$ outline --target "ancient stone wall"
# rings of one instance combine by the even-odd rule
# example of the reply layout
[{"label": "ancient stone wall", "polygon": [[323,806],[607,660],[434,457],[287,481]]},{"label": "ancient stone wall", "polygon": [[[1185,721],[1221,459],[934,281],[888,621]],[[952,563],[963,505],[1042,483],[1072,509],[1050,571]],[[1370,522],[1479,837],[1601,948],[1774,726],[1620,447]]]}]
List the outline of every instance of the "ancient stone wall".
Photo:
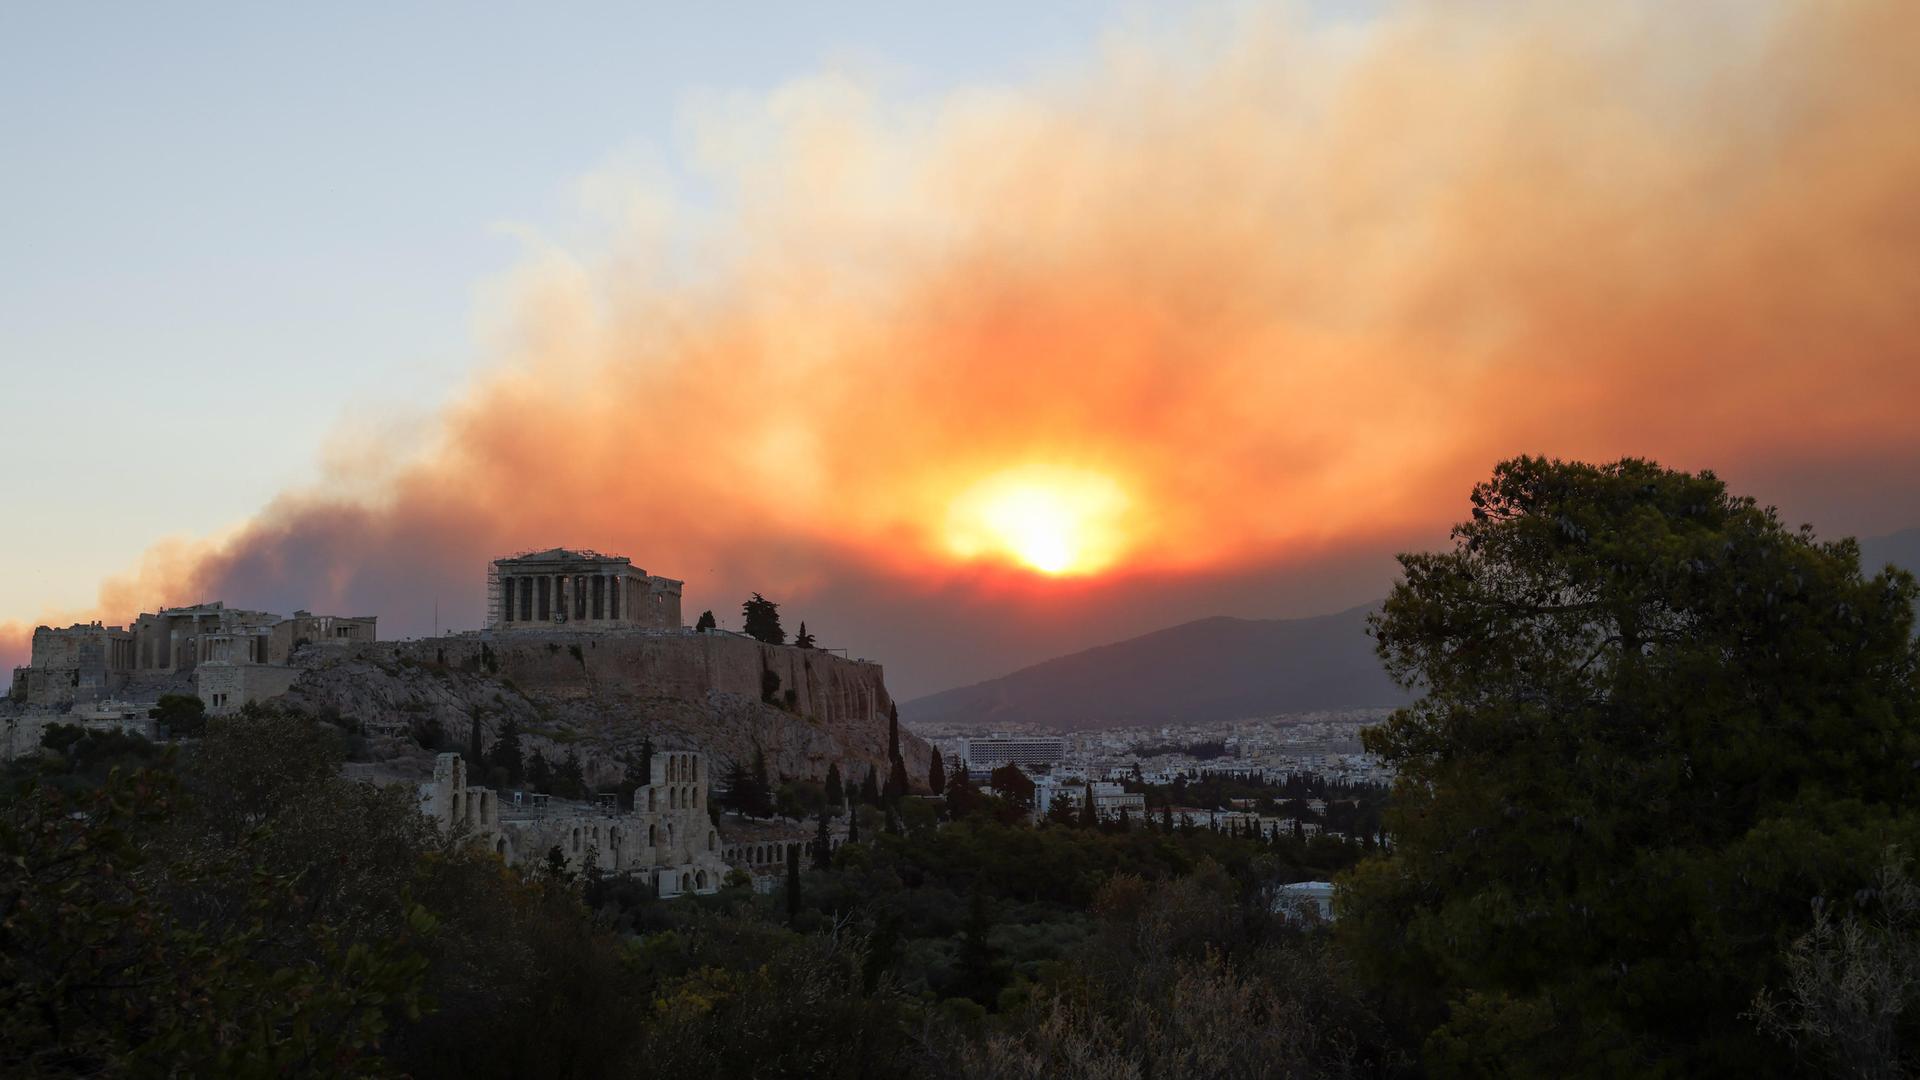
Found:
[{"label": "ancient stone wall", "polygon": [[508,793],[521,801],[501,802],[501,793],[467,784],[464,761],[459,754],[440,754],[436,760],[434,781],[421,789],[421,810],[445,829],[459,831],[513,865],[530,868],[546,864],[552,852],[559,850],[568,870],[579,873],[591,863],[608,875],[637,877],[654,886],[661,896],[718,891],[727,871],[719,835],[709,816],[707,768],[703,754],[668,750],[655,755],[650,784],[635,790],[633,811],[532,798],[520,793]]},{"label": "ancient stone wall", "polygon": [[39,707],[64,708],[76,703],[98,701],[114,695],[125,685],[133,663],[133,636],[123,629],[92,623],[60,628],[40,626],[33,633],[31,658],[28,667],[15,669],[9,696],[17,702]]},{"label": "ancient stone wall", "polygon": [[301,669],[286,666],[215,661],[197,665],[194,676],[196,691],[211,714],[226,715],[237,711],[246,703],[263,701],[286,693],[302,674]]},{"label": "ancient stone wall", "polygon": [[372,658],[442,664],[463,670],[501,675],[527,693],[562,699],[605,694],[703,700],[710,691],[760,701],[769,671],[779,679],[772,701],[799,714],[832,724],[884,722],[891,704],[878,665],[822,651],[769,645],[731,633],[576,632],[519,630],[509,634],[480,633],[403,642],[385,642],[364,653]]}]

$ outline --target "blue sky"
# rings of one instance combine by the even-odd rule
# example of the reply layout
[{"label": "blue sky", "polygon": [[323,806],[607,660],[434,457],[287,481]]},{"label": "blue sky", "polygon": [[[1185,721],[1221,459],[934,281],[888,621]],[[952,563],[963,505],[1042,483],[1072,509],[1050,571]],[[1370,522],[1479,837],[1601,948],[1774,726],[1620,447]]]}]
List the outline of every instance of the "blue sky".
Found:
[{"label": "blue sky", "polygon": [[0,530],[0,613],[31,620],[44,608],[87,607],[102,572],[119,570],[162,535],[205,535],[241,521],[281,490],[313,479],[317,450],[344,420],[433,408],[485,357],[475,340],[476,289],[524,260],[523,244],[503,222],[557,230],[576,217],[574,181],[611,160],[640,159],[683,181],[680,117],[702,95],[755,94],[827,68],[852,68],[905,95],[936,94],[955,85],[1024,80],[1085,59],[1105,28],[1151,12],[1064,0],[1052,3],[523,5],[9,5],[0,19],[0,397],[7,404],[0,442],[13,528]]}]

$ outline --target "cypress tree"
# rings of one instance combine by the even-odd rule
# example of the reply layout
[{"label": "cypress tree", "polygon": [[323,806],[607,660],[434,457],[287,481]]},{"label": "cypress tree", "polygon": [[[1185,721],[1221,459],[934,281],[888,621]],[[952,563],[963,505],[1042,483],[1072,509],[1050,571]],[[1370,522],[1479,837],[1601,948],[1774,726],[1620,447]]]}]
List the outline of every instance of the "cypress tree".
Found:
[{"label": "cypress tree", "polygon": [[880,793],[874,768],[870,766],[862,783],[860,795],[860,800],[863,804],[877,806],[881,804]]},{"label": "cypress tree", "polygon": [[470,719],[470,736],[466,754],[470,771],[477,772],[484,768],[486,761],[482,746],[482,736],[480,720],[477,711]]},{"label": "cypress tree", "polygon": [[894,805],[908,793],[908,783],[904,763],[900,758],[895,757],[892,762],[885,790],[885,803],[890,806]]},{"label": "cypress tree", "polygon": [[859,839],[859,831],[858,827],[859,817],[859,804],[850,807],[847,844],[857,843]]},{"label": "cypress tree", "polygon": [[929,778],[929,785],[931,793],[935,796],[941,796],[945,789],[945,772],[942,756],[937,745],[932,751]]},{"label": "cypress tree", "polygon": [[505,769],[508,775],[508,782],[517,785],[521,782],[525,768],[518,721],[510,716],[501,723],[497,738],[488,759],[488,765]]},{"label": "cypress tree", "polygon": [[1171,836],[1174,830],[1174,825],[1171,810],[1171,801],[1163,804],[1163,809],[1162,822],[1164,832]]},{"label": "cypress tree", "polygon": [[819,816],[815,845],[815,865],[817,869],[825,870],[831,868],[832,854],[831,839],[829,830],[827,813],[823,810]]},{"label": "cypress tree", "polygon": [[772,812],[772,794],[763,750],[756,746],[749,791],[752,799],[752,811],[756,817],[769,817]]},{"label": "cypress tree", "polygon": [[889,760],[899,761],[901,758],[899,744],[899,726],[897,705],[889,703]]},{"label": "cypress tree", "polygon": [[825,798],[828,805],[829,812],[838,813],[846,797],[842,779],[837,762],[832,762],[825,779]]},{"label": "cypress tree", "polygon": [[800,914],[802,898],[800,879],[800,867],[799,846],[788,842],[786,846],[786,892],[788,913],[790,920],[796,918]]},{"label": "cypress tree", "polygon": [[1086,788],[1084,804],[1081,813],[1080,824],[1084,827],[1092,828],[1098,826],[1098,818],[1091,783],[1089,783]]}]

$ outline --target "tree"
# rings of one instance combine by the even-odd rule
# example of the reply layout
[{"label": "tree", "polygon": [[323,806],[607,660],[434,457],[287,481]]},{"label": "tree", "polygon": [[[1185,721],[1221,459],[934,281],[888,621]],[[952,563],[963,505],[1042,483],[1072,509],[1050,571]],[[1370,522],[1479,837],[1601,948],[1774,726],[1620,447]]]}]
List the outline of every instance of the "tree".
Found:
[{"label": "tree", "polygon": [[490,767],[500,768],[506,771],[509,783],[517,785],[521,782],[525,771],[519,725],[516,719],[510,716],[501,723],[494,745],[486,758]]},{"label": "tree", "polygon": [[763,749],[756,745],[750,781],[749,793],[751,800],[749,812],[758,817],[767,817],[773,814],[773,792]]},{"label": "tree", "polygon": [[899,735],[899,722],[897,705],[890,703],[889,708],[889,725],[888,729],[889,749],[889,759],[896,761],[901,759]]},{"label": "tree", "polygon": [[[364,867],[345,852],[325,874],[307,874],[274,858],[254,862],[260,831],[243,847],[227,844],[168,850],[169,828],[195,815],[171,776],[144,769],[108,775],[101,787],[71,792],[26,779],[0,796],[0,907],[6,911],[0,954],[0,1075],[28,1077],[95,1075],[394,1075],[378,1052],[388,1017],[418,1012],[428,964],[419,947],[436,932],[435,920],[417,905],[395,904],[381,914],[389,927],[373,941],[356,934],[360,906],[330,894],[325,903],[307,904],[318,878],[338,879]],[[328,795],[343,793],[332,776],[317,781]]]},{"label": "tree", "polygon": [[824,793],[829,813],[838,813],[845,801],[846,795],[837,761],[830,763],[825,780]]},{"label": "tree", "polygon": [[565,758],[557,771],[557,784],[563,797],[576,799],[585,797],[584,770],[576,749],[570,747]]},{"label": "tree", "polygon": [[1893,1080],[1911,1075],[1915,986],[1920,986],[1920,889],[1908,872],[1907,859],[1896,849],[1889,849],[1860,911],[1836,919],[1833,904],[1814,903],[1811,929],[1793,942],[1785,953],[1785,995],[1764,991],[1755,1002],[1754,1015],[1761,1028],[1804,1053],[1810,1063],[1825,1067],[1830,1075]]},{"label": "tree", "polygon": [[1471,519],[1453,529],[1451,550],[1401,556],[1404,575],[1369,628],[1390,674],[1421,697],[1363,738],[1399,774],[1387,818],[1395,845],[1348,876],[1338,930],[1375,980],[1400,992],[1436,1071],[1617,1073],[1773,1075],[1789,1065],[1745,1014],[1816,896],[1849,896],[1868,883],[1882,846],[1919,837],[1920,700],[1916,700],[1913,577],[1896,569],[1863,577],[1854,541],[1823,543],[1705,473],[1677,473],[1637,459],[1601,466],[1523,458],[1503,463],[1471,495]]},{"label": "tree", "polygon": [[859,803],[850,808],[846,844],[852,844],[859,842]]},{"label": "tree", "polygon": [[526,785],[532,790],[539,792],[551,792],[554,778],[551,764],[541,751],[535,750],[528,760],[526,768]]},{"label": "tree", "polygon": [[831,869],[832,851],[827,812],[823,810],[819,816],[814,847],[815,868],[823,870]]},{"label": "tree", "polygon": [[799,848],[797,844],[789,843],[785,845],[786,857],[786,875],[785,879],[787,907],[788,916],[790,920],[797,918],[802,908],[802,896],[800,880],[800,867]]},{"label": "tree", "polygon": [[1090,782],[1085,788],[1084,800],[1079,824],[1083,827],[1090,828],[1097,827],[1099,821],[1092,786]]},{"label": "tree", "polygon": [[860,788],[860,803],[878,807],[881,803],[880,791],[874,768],[870,765]]},{"label": "tree", "polygon": [[771,669],[763,669],[761,679],[761,699],[763,703],[771,705],[779,704],[779,693],[781,682],[780,676]]},{"label": "tree", "polygon": [[468,744],[465,755],[469,768],[477,773],[485,769],[486,760],[483,749],[481,721],[477,710],[470,718],[470,728]]},{"label": "tree", "polygon": [[1163,831],[1167,834],[1171,835],[1174,829],[1174,824],[1172,816],[1172,805],[1170,801],[1162,804],[1162,821]]},{"label": "tree", "polygon": [[987,896],[981,887],[976,886],[969,895],[968,913],[963,925],[955,972],[957,996],[967,997],[983,1005],[994,1004],[999,990],[1001,970],[996,951],[988,939],[992,926]]},{"label": "tree", "polygon": [[990,776],[991,785],[996,792],[1022,806],[1031,808],[1036,790],[1036,786],[1033,782],[1017,764],[1008,763],[993,770]]},{"label": "tree", "polygon": [[695,628],[697,632],[705,632],[717,628],[717,622],[711,610],[704,610],[696,621]]},{"label": "tree", "polygon": [[904,763],[900,758],[896,757],[892,761],[884,792],[884,802],[890,806],[894,805],[909,792],[908,783]]},{"label": "tree", "polygon": [[929,777],[929,785],[931,793],[937,797],[944,793],[946,781],[943,759],[937,746],[932,749]]},{"label": "tree", "polygon": [[956,762],[956,767],[949,773],[945,796],[945,803],[948,816],[953,819],[964,818],[973,812],[983,800],[973,785],[967,771]]},{"label": "tree", "polygon": [[803,649],[815,649],[815,637],[809,633],[805,621],[803,620],[793,642],[796,647]]},{"label": "tree", "polygon": [[743,619],[743,630],[747,635],[767,644],[780,645],[785,643],[786,635],[780,624],[777,605],[756,592],[742,605]]},{"label": "tree", "polygon": [[175,738],[198,735],[204,728],[206,712],[205,702],[198,695],[162,694],[148,716],[157,721],[166,728],[169,736]]}]

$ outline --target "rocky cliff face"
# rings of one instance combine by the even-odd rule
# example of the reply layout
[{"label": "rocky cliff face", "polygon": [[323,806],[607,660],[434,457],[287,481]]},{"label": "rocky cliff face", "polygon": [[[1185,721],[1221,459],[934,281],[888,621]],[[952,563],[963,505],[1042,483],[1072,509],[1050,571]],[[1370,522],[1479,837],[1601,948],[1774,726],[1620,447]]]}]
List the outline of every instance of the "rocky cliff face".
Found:
[{"label": "rocky cliff face", "polygon": [[[620,756],[650,738],[656,750],[687,749],[708,752],[719,776],[733,763],[750,764],[756,748],[765,753],[770,774],[792,778],[821,778],[834,761],[851,783],[872,766],[886,776],[888,695],[880,666],[814,650],[769,646],[736,635],[522,631],[371,645],[350,658],[318,661],[280,701],[291,709],[355,721],[369,730],[404,730],[419,738],[435,726],[456,744],[464,744],[476,718],[489,745],[507,717],[517,718],[530,750],[539,748],[550,757],[577,750],[592,782],[618,778]],[[931,748],[903,729],[900,749],[915,788],[925,787]]]}]

